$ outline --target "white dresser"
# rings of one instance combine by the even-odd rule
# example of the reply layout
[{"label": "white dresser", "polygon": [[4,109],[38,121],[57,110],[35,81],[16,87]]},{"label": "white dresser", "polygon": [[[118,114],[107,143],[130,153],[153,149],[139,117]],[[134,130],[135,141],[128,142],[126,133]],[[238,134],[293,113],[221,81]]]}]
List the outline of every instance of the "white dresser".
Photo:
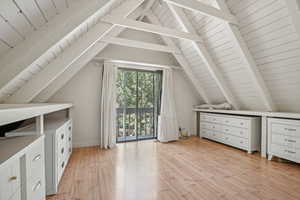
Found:
[{"label": "white dresser", "polygon": [[0,154],[0,200],[41,200],[45,199],[45,182],[44,159],[44,136],[26,136],[22,137],[12,138],[0,141],[0,145],[1,149]]},{"label": "white dresser", "polygon": [[45,142],[46,142],[45,146],[46,156],[46,190],[47,195],[53,194],[57,193],[59,183],[66,167],[70,156],[72,152],[72,121],[69,119],[61,120],[51,119],[49,120],[45,120],[45,133],[46,137]]},{"label": "white dresser", "polygon": [[273,156],[275,156],[296,162],[300,163],[300,120],[295,120],[275,118],[268,118],[268,152],[269,160],[271,160]]},{"label": "white dresser", "polygon": [[212,140],[232,146],[237,148],[245,150],[249,153],[260,150],[261,132],[261,125],[259,117],[249,117],[233,115],[219,114],[215,114],[200,112],[200,137],[205,138]]}]

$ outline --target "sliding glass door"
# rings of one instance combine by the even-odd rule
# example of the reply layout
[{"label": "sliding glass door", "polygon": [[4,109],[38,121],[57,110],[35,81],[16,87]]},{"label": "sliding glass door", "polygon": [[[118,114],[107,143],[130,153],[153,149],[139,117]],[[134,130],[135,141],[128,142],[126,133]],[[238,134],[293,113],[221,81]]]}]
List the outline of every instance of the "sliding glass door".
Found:
[{"label": "sliding glass door", "polygon": [[160,101],[161,85],[161,72],[143,71],[123,69],[119,69],[118,73],[117,86],[118,89],[117,94],[117,142],[135,141],[145,139],[152,139],[157,137],[157,118],[159,110]]}]

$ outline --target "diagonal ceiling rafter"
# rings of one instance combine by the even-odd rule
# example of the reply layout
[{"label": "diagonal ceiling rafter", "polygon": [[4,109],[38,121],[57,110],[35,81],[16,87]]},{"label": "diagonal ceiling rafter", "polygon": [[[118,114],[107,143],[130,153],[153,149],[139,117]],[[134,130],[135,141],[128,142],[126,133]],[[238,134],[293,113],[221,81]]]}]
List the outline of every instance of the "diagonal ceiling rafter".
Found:
[{"label": "diagonal ceiling rafter", "polygon": [[[229,36],[238,50],[238,52],[246,65],[246,68],[250,77],[262,100],[265,107],[268,111],[277,111],[277,107],[273,101],[271,94],[260,72],[255,60],[252,55],[238,27],[237,26],[230,23],[225,23],[225,26],[228,32]],[[230,13],[230,11],[227,6],[227,5],[224,0],[216,0],[216,2],[218,6],[222,11],[226,13]]]},{"label": "diagonal ceiling rafter", "polygon": [[[196,42],[192,42],[195,49],[204,62],[208,70],[222,92],[222,93],[226,99],[235,109],[239,109],[240,107],[234,96],[231,91],[226,82],[222,74],[215,63],[210,55],[209,51],[206,48],[204,44],[200,44]],[[180,25],[185,31],[195,34],[197,34],[197,33],[195,29],[181,8],[180,8],[168,3],[168,5],[172,13]]]},{"label": "diagonal ceiling rafter", "polygon": [[[116,26],[105,23],[99,22],[84,35],[80,38],[69,48],[60,55],[42,71],[31,79],[21,88],[18,91],[8,98],[6,102],[11,103],[26,103],[31,101],[43,90],[57,78],[74,63],[88,51],[92,47],[113,29]],[[124,2],[118,7],[111,12],[118,16],[127,17],[142,4],[145,0],[129,0]]]},{"label": "diagonal ceiling rafter", "polygon": [[[196,89],[199,95],[203,98],[204,102],[208,104],[212,104],[212,103],[207,94],[201,85],[191,69],[191,67],[186,58],[181,54],[179,54],[173,53],[173,55],[177,61],[182,67],[190,80]],[[151,23],[156,24],[161,26],[162,25],[159,20],[153,13],[149,12],[148,11],[146,15]],[[179,52],[180,50],[176,45],[172,39],[168,37],[162,36],[163,41],[169,46],[172,48],[176,48]]]}]

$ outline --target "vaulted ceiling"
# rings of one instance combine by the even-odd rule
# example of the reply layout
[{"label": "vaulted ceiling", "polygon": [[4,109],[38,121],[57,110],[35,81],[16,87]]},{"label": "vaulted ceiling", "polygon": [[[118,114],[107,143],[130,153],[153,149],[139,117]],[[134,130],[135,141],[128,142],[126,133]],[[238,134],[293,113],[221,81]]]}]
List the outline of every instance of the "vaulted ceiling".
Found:
[{"label": "vaulted ceiling", "polygon": [[[298,19],[300,11],[296,0],[188,0],[184,1],[174,0],[93,0],[89,1],[79,0],[31,0],[26,2],[19,0],[2,0],[0,6],[0,101],[24,103],[30,102],[38,97],[38,101],[42,102],[46,101],[84,66],[108,46],[113,41],[122,45],[129,41],[116,38],[124,29],[136,24],[131,20],[139,20],[146,16],[144,21],[165,27],[157,30],[153,27],[149,27],[138,23],[139,30],[149,28],[155,33],[163,34],[160,44],[148,44],[131,42],[131,46],[142,45],[149,49],[157,48],[163,51],[168,51],[181,66],[201,96],[204,102],[211,103],[229,102],[237,109],[261,110],[300,111],[300,29]],[[132,19],[121,26],[124,18]],[[174,35],[169,35],[169,30],[173,30]]]}]

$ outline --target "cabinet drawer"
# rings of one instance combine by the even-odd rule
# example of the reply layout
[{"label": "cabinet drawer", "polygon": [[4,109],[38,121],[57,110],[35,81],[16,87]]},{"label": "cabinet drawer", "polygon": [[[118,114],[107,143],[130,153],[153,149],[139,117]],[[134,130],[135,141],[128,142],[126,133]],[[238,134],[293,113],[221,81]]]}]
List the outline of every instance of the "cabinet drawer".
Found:
[{"label": "cabinet drawer", "polygon": [[222,123],[223,121],[223,117],[214,115],[203,114],[201,115],[200,116],[200,120],[202,121],[216,123]]},{"label": "cabinet drawer", "polygon": [[213,131],[211,135],[211,139],[212,139],[219,142],[223,142],[223,134],[221,132]]},{"label": "cabinet drawer", "polygon": [[224,143],[229,144],[227,145],[232,145],[232,146],[244,149],[248,149],[248,139],[238,137],[230,135],[224,135]]},{"label": "cabinet drawer", "polygon": [[67,163],[66,162],[65,160],[60,160],[62,161],[58,162],[57,169],[58,174],[57,172],[58,175],[57,178],[57,183],[59,183],[63,174],[65,168]]},{"label": "cabinet drawer", "polygon": [[300,126],[297,126],[289,124],[275,123],[271,123],[271,132],[277,133],[290,136],[296,137],[300,137]]},{"label": "cabinet drawer", "polygon": [[18,190],[19,192],[20,184],[20,163],[19,159],[15,159],[15,160],[8,163],[6,167],[3,168],[0,172],[0,199],[3,200],[9,200]]},{"label": "cabinet drawer", "polygon": [[222,129],[222,125],[211,123],[205,122],[201,122],[200,125],[201,128],[203,128],[215,131],[221,131]]},{"label": "cabinet drawer", "polygon": [[299,153],[300,153],[298,149],[290,148],[289,147],[276,144],[271,144],[270,148],[270,152],[275,155],[283,158],[290,159],[297,159],[298,156],[299,158]]},{"label": "cabinet drawer", "polygon": [[28,190],[28,199],[33,200],[44,200],[45,196],[45,181],[42,177],[41,179],[35,179],[31,181]]},{"label": "cabinet drawer", "polygon": [[273,133],[271,137],[271,142],[274,144],[282,145],[286,146],[290,148],[299,148],[300,150],[300,138],[284,135],[278,134]]},{"label": "cabinet drawer", "polygon": [[230,126],[232,126],[242,128],[249,128],[250,122],[249,120],[245,119],[232,118],[228,117],[224,117],[223,122],[223,124]]},{"label": "cabinet drawer", "polygon": [[36,143],[37,144],[32,145],[32,147],[28,152],[26,156],[27,170],[28,178],[33,178],[44,176],[44,140],[41,140]]},{"label": "cabinet drawer", "polygon": [[246,139],[249,138],[249,130],[247,129],[232,127],[227,126],[223,126],[223,132],[226,134],[234,135],[239,137],[246,138]]},{"label": "cabinet drawer", "polygon": [[201,134],[200,132],[201,136],[201,137],[208,138],[210,138],[212,134],[212,131],[207,129],[201,129]]}]

